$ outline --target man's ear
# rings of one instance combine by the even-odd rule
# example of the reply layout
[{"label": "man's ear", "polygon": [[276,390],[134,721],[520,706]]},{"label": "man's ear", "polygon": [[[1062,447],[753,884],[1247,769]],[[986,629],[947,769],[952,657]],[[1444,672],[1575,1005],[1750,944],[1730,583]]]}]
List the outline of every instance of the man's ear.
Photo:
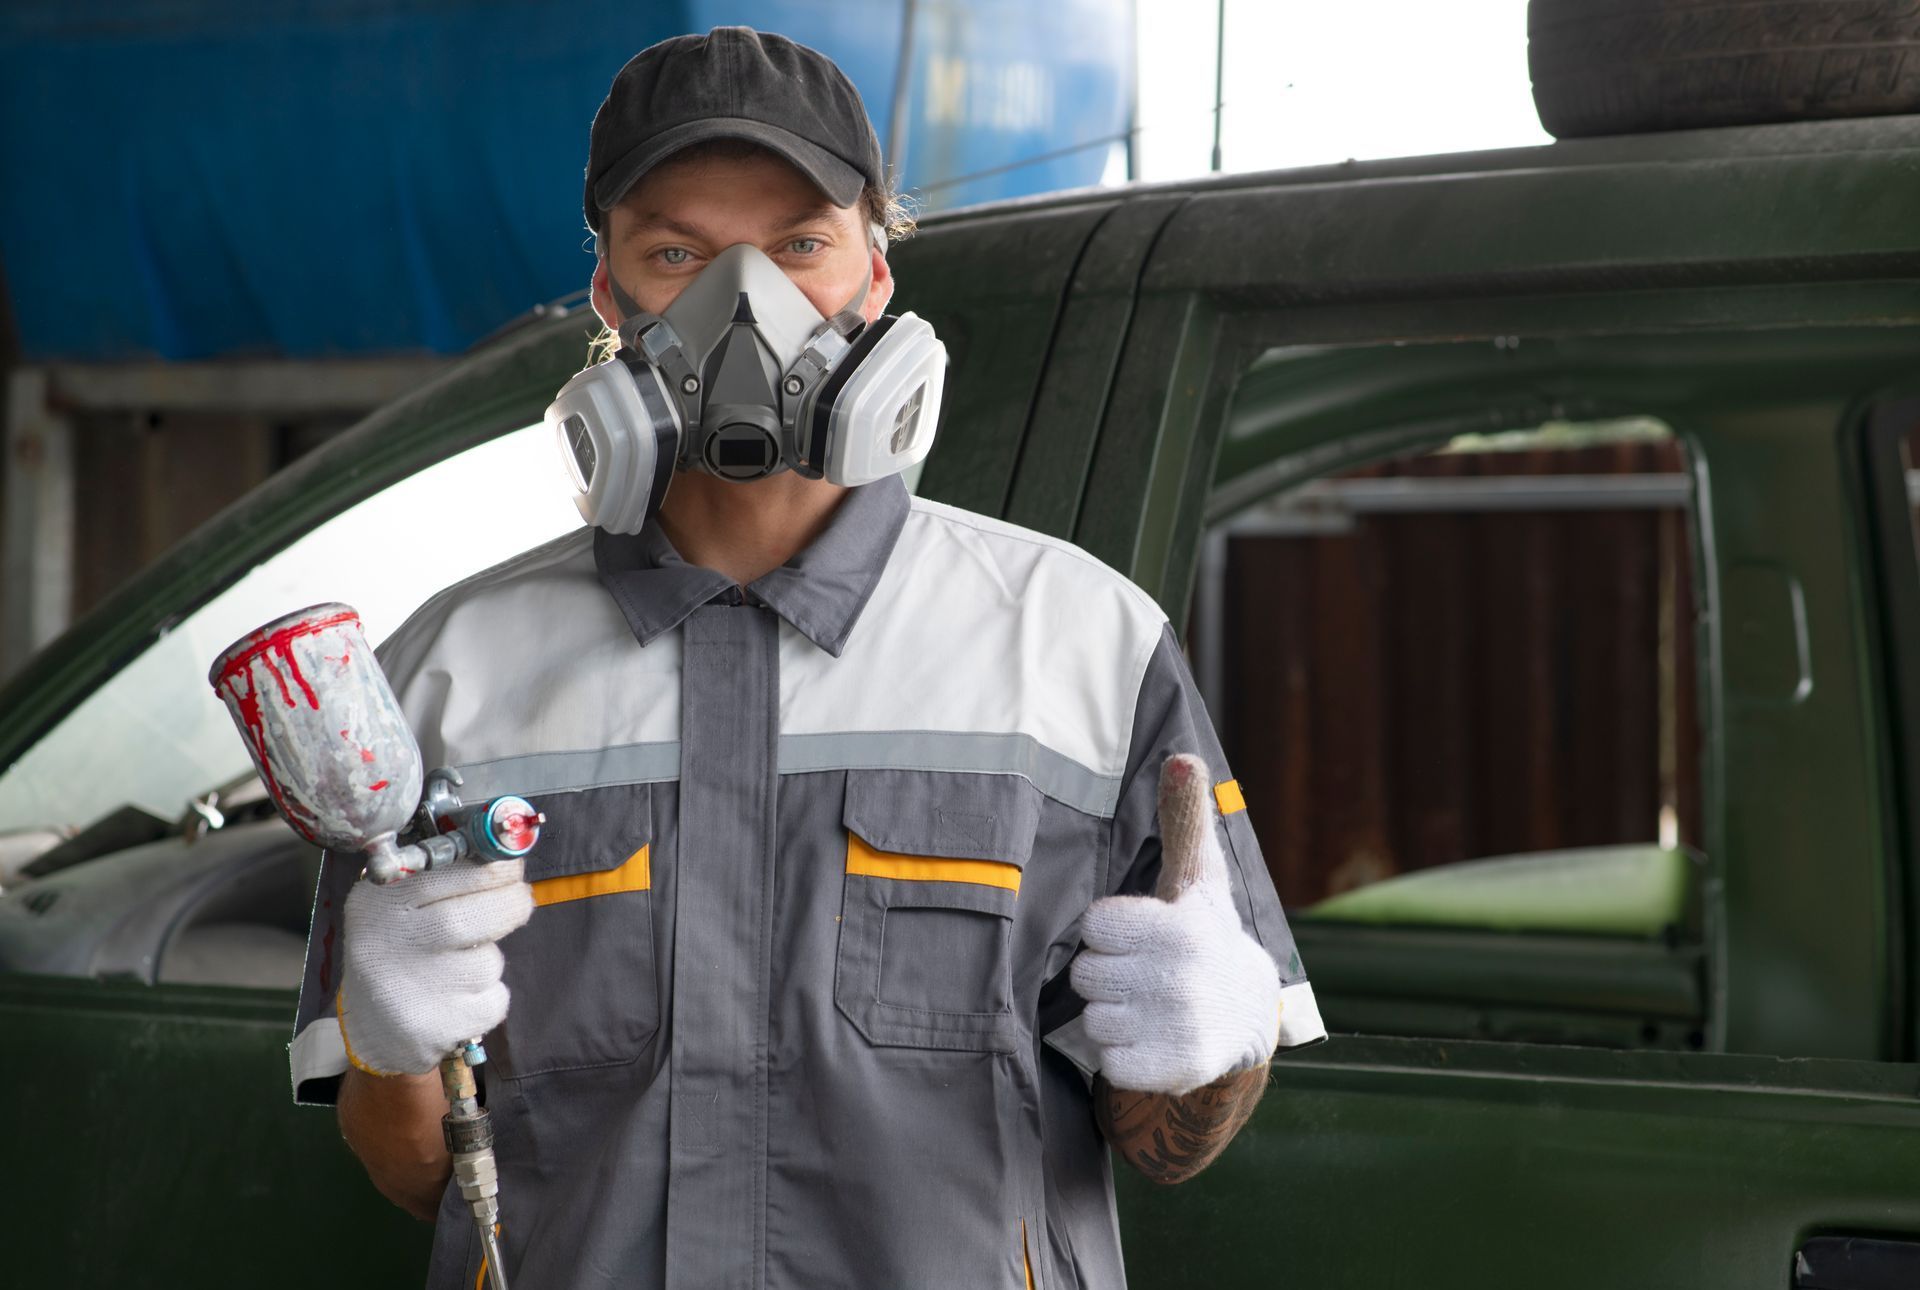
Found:
[{"label": "man's ear", "polygon": [[596,258],[596,264],[591,280],[591,302],[594,312],[609,329],[617,330],[619,321],[610,292],[607,262],[604,255]]},{"label": "man's ear", "polygon": [[871,322],[884,313],[893,293],[894,281],[883,250],[878,247],[869,246],[869,253],[871,257],[871,281],[861,312],[866,321]]}]

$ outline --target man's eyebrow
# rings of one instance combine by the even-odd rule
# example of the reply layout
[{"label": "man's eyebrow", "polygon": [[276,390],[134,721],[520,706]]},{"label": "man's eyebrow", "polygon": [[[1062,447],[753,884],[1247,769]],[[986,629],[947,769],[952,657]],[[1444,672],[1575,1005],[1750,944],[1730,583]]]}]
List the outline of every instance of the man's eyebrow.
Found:
[{"label": "man's eyebrow", "polygon": [[[665,232],[694,241],[704,240],[707,235],[705,231],[695,226],[684,223],[660,212],[653,212],[643,215],[637,215],[623,235],[623,240],[631,239],[645,233]],[[822,222],[832,222],[842,209],[829,204],[791,213],[770,227],[775,235]]]},{"label": "man's eyebrow", "polygon": [[831,222],[841,209],[831,205],[824,205],[793,213],[776,226],[776,231],[783,232],[807,225],[823,222]]},{"label": "man's eyebrow", "polygon": [[622,240],[630,239],[644,232],[667,232],[696,241],[705,238],[705,233],[696,227],[685,224],[662,213],[654,212],[636,218],[628,227]]}]

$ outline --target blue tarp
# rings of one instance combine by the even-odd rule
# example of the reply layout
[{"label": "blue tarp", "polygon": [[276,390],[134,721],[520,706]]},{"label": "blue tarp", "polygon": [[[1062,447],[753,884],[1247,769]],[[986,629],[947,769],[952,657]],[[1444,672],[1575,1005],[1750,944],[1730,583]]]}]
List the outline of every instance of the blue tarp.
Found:
[{"label": "blue tarp", "polygon": [[[901,36],[902,0],[760,0],[756,3],[537,3],[528,0],[120,0],[108,5],[16,0],[0,9],[0,256],[25,357],[30,361],[456,352],[531,306],[584,286],[590,269],[579,205],[589,119],[616,71],[638,49],[669,34],[736,22],[782,32],[831,54],[856,82],[885,141]],[[1133,56],[1130,0],[919,0],[903,185],[942,207],[1097,182],[1129,123]],[[1087,143],[1052,160],[1004,167]]]}]

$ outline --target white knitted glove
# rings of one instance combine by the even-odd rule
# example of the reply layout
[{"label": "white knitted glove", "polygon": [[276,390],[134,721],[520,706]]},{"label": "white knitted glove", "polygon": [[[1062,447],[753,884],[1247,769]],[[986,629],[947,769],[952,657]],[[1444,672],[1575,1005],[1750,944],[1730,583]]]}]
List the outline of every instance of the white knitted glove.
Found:
[{"label": "white knitted glove", "polygon": [[336,1005],[349,1057],[355,1066],[377,1076],[430,1072],[459,1042],[483,1035],[505,1019],[509,993],[502,979],[504,956],[495,942],[527,922],[534,907],[531,889],[524,879],[521,859],[483,863],[460,862],[420,872],[383,887],[364,880],[353,885],[345,904],[346,964]]},{"label": "white knitted glove", "polygon": [[1114,1087],[1128,1091],[1182,1094],[1268,1060],[1278,1041],[1281,1000],[1277,969],[1265,949],[1242,928],[1234,907],[1206,763],[1194,755],[1171,756],[1163,766],[1158,796],[1163,865],[1155,896],[1107,897],[1094,902],[1082,919],[1083,950],[1071,964],[1071,984],[1085,1001],[1084,1033],[1101,1048],[1101,1071]]}]

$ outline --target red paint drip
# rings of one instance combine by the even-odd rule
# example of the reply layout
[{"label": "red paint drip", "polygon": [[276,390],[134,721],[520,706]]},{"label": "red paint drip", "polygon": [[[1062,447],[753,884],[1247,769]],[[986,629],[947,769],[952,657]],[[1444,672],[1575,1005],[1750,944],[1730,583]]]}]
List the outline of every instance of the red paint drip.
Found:
[{"label": "red paint drip", "polygon": [[289,673],[300,687],[310,706],[318,712],[320,706],[316,693],[303,675],[293,654],[291,638],[278,651],[285,662]]},{"label": "red paint drip", "polygon": [[260,660],[277,684],[285,706],[290,707],[296,706],[286,680],[274,663],[271,657],[263,656]]},{"label": "red paint drip", "polygon": [[[222,685],[229,685],[260,776],[284,818],[310,841],[317,841],[301,823],[303,819],[310,821],[310,813],[296,807],[287,798],[273,773],[267,752],[264,722],[261,714],[258,688],[250,674],[236,673],[229,669],[222,672]],[[241,683],[243,679],[248,683],[243,690]]]},{"label": "red paint drip", "polygon": [[299,686],[309,705],[317,711],[319,707],[317,695],[304,676],[293,653],[291,638],[267,654],[260,655],[259,660],[275,678],[287,707],[296,706],[285,677],[274,663],[273,656],[277,655],[286,667],[286,672]]},{"label": "red paint drip", "polygon": [[[369,785],[369,791],[381,791],[389,785],[390,781],[386,779],[382,779]],[[372,760],[369,756],[368,760]]]},{"label": "red paint drip", "polygon": [[258,685],[249,667],[258,658],[273,677],[287,706],[296,706],[285,676],[274,664],[271,655],[277,655],[287,664],[287,673],[299,686],[310,705],[318,711],[318,698],[292,656],[292,643],[299,638],[340,624],[360,625],[356,612],[345,611],[317,619],[302,621],[257,637],[225,659],[215,684],[216,690],[229,690],[258,772],[278,808],[291,825],[310,841],[318,841],[311,835],[312,813],[289,800],[274,775],[268,753]]},{"label": "red paint drip", "polygon": [[357,614],[351,611],[345,611],[321,619],[304,620],[253,641],[230,657],[222,668],[219,678],[223,681],[244,670],[254,657],[270,649],[281,649],[297,638],[344,623],[360,624]]},{"label": "red paint drip", "polygon": [[357,629],[361,625],[357,614],[349,610],[316,619],[301,621],[254,639],[227,659],[220,672],[219,682],[224,683],[244,672],[255,658],[270,652],[278,655],[289,664],[289,672],[314,707],[318,708],[317,698],[291,658],[291,645],[295,640],[338,625],[351,623]]}]

